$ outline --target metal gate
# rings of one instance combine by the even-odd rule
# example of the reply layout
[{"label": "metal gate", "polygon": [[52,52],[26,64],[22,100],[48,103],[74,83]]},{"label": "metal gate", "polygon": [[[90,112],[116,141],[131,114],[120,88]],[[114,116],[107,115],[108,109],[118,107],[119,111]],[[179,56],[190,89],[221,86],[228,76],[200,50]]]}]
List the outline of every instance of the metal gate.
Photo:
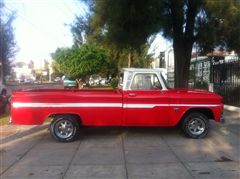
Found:
[{"label": "metal gate", "polygon": [[223,97],[223,103],[229,105],[237,106],[240,107],[240,61],[239,57],[234,56],[236,57],[227,58],[219,60],[215,60],[214,57],[211,61],[211,74],[210,72],[211,79],[211,83],[213,83],[214,91],[215,92],[219,94]]}]

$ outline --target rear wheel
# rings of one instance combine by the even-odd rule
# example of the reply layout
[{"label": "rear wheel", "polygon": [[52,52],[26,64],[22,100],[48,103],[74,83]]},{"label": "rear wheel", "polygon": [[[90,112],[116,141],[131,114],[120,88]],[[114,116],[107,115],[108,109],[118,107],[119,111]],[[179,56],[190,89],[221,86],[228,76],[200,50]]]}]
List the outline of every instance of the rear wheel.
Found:
[{"label": "rear wheel", "polygon": [[209,130],[209,121],[207,117],[203,114],[198,112],[192,112],[188,114],[184,117],[184,118],[182,122],[182,129],[184,133],[187,137],[195,138],[195,139],[199,138],[203,138],[204,137],[208,134]]},{"label": "rear wheel", "polygon": [[50,132],[54,139],[61,142],[71,142],[75,140],[79,137],[79,119],[74,116],[70,115],[57,115],[59,116],[55,116],[50,126]]}]

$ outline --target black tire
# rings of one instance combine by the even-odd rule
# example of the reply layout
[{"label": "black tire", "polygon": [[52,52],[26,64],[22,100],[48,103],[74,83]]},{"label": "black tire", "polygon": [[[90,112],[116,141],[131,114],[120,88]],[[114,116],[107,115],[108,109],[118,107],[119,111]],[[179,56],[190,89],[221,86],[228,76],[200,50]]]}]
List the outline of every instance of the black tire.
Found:
[{"label": "black tire", "polygon": [[192,113],[188,113],[184,118],[181,126],[183,131],[186,136],[192,138],[196,139],[203,138],[209,133],[210,126],[209,124],[209,120],[204,114],[197,112],[190,112]]},{"label": "black tire", "polygon": [[50,125],[50,132],[53,138],[58,141],[61,142],[72,142],[79,138],[80,128],[80,124],[79,119],[72,115],[56,115]]}]

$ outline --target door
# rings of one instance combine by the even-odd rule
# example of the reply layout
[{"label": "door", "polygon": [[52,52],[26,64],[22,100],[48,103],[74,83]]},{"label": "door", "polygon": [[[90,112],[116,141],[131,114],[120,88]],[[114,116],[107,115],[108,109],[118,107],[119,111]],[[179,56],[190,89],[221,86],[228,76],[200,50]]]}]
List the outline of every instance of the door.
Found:
[{"label": "door", "polygon": [[169,98],[166,90],[162,90],[162,86],[160,82],[159,77],[154,73],[138,73],[134,75],[134,76],[129,89],[124,92],[124,101],[123,103],[125,119],[124,124],[127,126],[167,126],[169,121],[169,114],[170,110],[169,107]]}]

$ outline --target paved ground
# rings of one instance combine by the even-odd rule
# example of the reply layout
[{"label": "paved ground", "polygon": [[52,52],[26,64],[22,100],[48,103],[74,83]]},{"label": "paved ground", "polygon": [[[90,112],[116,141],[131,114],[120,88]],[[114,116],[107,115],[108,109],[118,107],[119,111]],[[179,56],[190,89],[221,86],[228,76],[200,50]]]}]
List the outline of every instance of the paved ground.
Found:
[{"label": "paved ground", "polygon": [[186,179],[190,178],[219,179],[223,178],[236,179],[240,179],[240,113],[226,112],[224,117],[227,119],[226,124],[212,124],[212,129],[210,134],[207,138],[199,140],[188,139],[184,137],[178,129],[174,128],[115,128],[109,127],[97,128],[95,127],[82,129],[82,136],[80,140],[72,143],[60,143],[56,142],[50,137],[46,125],[40,126],[5,126],[0,128],[1,132],[1,145],[0,149],[1,165],[1,179],[10,178],[47,178],[115,178],[119,179],[126,178],[132,179],[137,178],[179,178]]}]

